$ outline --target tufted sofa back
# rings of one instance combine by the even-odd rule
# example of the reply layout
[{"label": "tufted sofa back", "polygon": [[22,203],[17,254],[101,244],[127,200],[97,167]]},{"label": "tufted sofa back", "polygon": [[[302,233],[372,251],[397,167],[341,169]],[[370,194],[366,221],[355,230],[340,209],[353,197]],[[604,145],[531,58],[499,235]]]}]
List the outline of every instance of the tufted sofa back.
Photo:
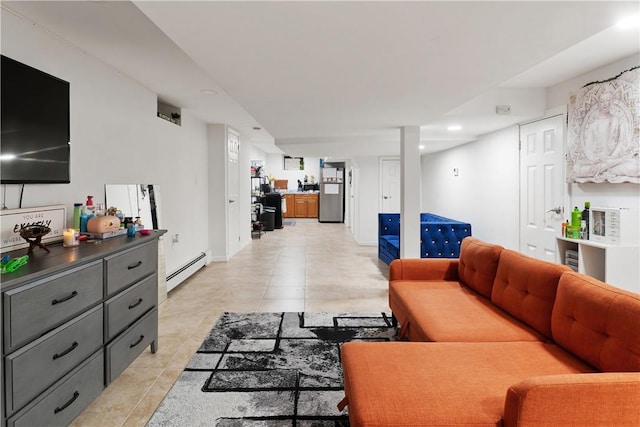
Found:
[{"label": "tufted sofa back", "polygon": [[558,344],[603,372],[640,372],[640,295],[613,287],[588,276],[571,272],[565,272],[559,282],[556,300],[552,314],[551,323],[553,339]]},{"label": "tufted sofa back", "polygon": [[421,213],[420,216],[421,249],[420,258],[458,258],[460,255],[460,246],[463,239],[468,236],[471,236],[471,224],[447,218],[437,215],[429,213]]},{"label": "tufted sofa back", "polygon": [[501,252],[505,249],[501,246],[487,243],[473,237],[467,237],[462,240],[459,261],[458,274],[461,281],[468,286],[488,298],[490,298],[492,288],[496,273]]},{"label": "tufted sofa back", "polygon": [[379,221],[378,228],[379,236],[391,235],[400,236],[400,214],[396,213],[380,213],[378,216]]},{"label": "tufted sofa back", "polygon": [[547,337],[551,338],[551,315],[555,300],[559,280],[563,273],[571,270],[565,266],[533,258],[512,250],[505,249],[501,254],[496,275],[491,294],[491,299],[494,304],[518,319],[532,327]]}]

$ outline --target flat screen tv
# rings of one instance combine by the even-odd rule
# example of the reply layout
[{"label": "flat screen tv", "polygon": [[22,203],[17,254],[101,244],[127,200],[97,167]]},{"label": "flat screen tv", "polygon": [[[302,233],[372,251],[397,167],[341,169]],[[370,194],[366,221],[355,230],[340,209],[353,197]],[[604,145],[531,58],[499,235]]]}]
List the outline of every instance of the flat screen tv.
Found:
[{"label": "flat screen tv", "polygon": [[0,147],[0,175],[2,184],[53,183],[70,183],[70,120],[69,83],[2,55],[0,73],[1,80],[0,97],[1,132]]}]

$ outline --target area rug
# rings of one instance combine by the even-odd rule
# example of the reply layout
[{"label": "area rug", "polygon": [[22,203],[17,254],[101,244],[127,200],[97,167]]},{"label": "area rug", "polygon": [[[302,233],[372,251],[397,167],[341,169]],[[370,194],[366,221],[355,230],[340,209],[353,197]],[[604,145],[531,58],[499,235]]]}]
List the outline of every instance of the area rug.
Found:
[{"label": "area rug", "polygon": [[344,396],[343,381],[339,350],[342,343],[349,341],[395,341],[396,332],[389,315],[382,313],[361,314],[349,313],[225,313],[217,322],[201,346],[148,422],[147,426],[275,426],[349,426],[347,411],[339,412],[336,406]]}]

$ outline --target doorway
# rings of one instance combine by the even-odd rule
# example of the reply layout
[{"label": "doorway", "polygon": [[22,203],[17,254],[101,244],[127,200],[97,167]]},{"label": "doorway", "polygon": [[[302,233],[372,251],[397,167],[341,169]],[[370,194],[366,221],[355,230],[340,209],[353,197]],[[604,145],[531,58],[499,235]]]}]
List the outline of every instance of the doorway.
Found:
[{"label": "doorway", "polygon": [[227,235],[228,251],[227,255],[230,259],[240,248],[240,226],[239,222],[240,218],[239,211],[239,153],[240,147],[239,134],[229,128],[227,136],[227,157],[228,161],[227,170],[227,179],[228,187],[227,192],[228,196],[227,215]]},{"label": "doorway", "polygon": [[520,251],[535,258],[556,262],[556,237],[560,235],[561,225],[566,214],[564,207],[565,181],[564,158],[564,115],[558,115],[520,126]]},{"label": "doorway", "polygon": [[380,210],[381,213],[400,213],[400,193],[401,175],[400,158],[380,158],[380,187],[381,191]]}]

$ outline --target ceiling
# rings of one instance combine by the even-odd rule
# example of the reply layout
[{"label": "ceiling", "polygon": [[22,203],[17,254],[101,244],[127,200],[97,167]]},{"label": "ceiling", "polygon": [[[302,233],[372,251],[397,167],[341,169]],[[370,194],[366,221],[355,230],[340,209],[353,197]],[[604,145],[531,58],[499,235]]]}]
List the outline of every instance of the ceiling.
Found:
[{"label": "ceiling", "polygon": [[[361,155],[390,155],[399,153],[400,126],[420,126],[424,152],[432,152],[475,140],[479,135],[543,115],[545,104],[544,88],[640,51],[640,29],[622,31],[614,27],[619,19],[639,12],[638,2],[518,1],[335,2],[103,1],[58,2],[2,1],[3,11],[18,15],[118,69],[174,105],[178,105],[208,123],[227,123],[241,131],[243,139],[268,152],[285,151],[288,155],[345,158]],[[511,113],[497,116],[496,105],[511,105]],[[446,129],[453,123],[463,127],[455,133]]]}]

